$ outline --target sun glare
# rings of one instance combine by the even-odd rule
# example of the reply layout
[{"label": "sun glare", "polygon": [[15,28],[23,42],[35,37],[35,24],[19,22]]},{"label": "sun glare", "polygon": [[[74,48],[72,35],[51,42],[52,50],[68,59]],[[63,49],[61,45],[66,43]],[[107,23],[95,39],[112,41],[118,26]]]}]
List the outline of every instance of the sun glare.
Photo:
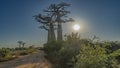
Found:
[{"label": "sun glare", "polygon": [[80,29],[80,25],[76,24],[73,26],[73,29],[77,31],[78,30]]}]

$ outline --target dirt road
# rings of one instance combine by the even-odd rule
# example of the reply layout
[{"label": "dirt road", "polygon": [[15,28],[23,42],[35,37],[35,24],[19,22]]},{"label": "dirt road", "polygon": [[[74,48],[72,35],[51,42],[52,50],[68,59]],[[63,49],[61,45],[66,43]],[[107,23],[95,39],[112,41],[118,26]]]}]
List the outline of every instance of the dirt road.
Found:
[{"label": "dirt road", "polygon": [[0,68],[50,68],[50,65],[48,61],[44,58],[45,54],[42,50],[41,52],[35,53],[33,54],[20,57],[14,60],[9,61],[0,63]]}]

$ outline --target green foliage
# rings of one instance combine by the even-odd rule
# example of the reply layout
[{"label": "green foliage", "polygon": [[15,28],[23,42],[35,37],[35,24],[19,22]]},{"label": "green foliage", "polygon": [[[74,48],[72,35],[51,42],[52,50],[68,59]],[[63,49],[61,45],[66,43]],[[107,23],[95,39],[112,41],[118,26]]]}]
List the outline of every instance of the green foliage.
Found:
[{"label": "green foliage", "polygon": [[117,63],[114,57],[109,55],[110,54],[106,54],[106,52],[105,48],[100,47],[99,45],[95,45],[94,48],[89,46],[84,46],[86,45],[82,46],[80,51],[79,55],[75,56],[77,57],[77,62],[75,64],[74,68],[116,68]]},{"label": "green foliage", "polygon": [[33,47],[28,47],[30,48],[23,48],[25,49],[21,48],[23,49],[17,48],[13,49],[15,48],[1,48],[0,51],[0,62],[6,61],[19,57],[17,56],[26,55],[33,53],[37,51],[37,49]]},{"label": "green foliage", "polygon": [[[65,40],[61,42],[58,41],[50,42],[44,45],[44,49],[48,55],[47,57],[48,57],[53,64],[53,68],[117,68],[117,62],[116,57],[120,56],[119,44],[118,43],[116,47],[115,44],[116,46],[115,42],[114,44],[110,42],[105,43],[96,41],[93,39],[81,39],[79,34],[77,33],[73,33],[69,35],[65,35]],[[112,48],[113,46],[113,50]]]},{"label": "green foliage", "polygon": [[8,54],[4,57],[4,61],[10,60],[14,58],[9,54]]},{"label": "green foliage", "polygon": [[13,58],[10,53],[10,50],[12,49],[7,48],[3,48],[1,49],[0,50],[0,62],[3,61],[5,61],[13,59]]},{"label": "green foliage", "polygon": [[44,45],[44,49],[45,51],[49,56],[46,57],[52,60],[50,61],[53,63],[55,63],[59,61],[59,60],[58,56],[59,58],[59,51],[62,47],[64,42],[63,41],[59,42],[55,41],[51,41],[53,42],[50,42]]},{"label": "green foliage", "polygon": [[[68,67],[74,64],[70,64],[72,63],[71,58],[75,56],[75,55],[79,53],[80,45],[78,44],[79,42],[78,43],[79,37],[80,36],[74,36],[74,34],[69,36],[66,35],[65,39],[66,37],[66,40],[64,41],[60,41],[62,42],[58,41],[50,42],[44,45],[44,48],[47,54],[48,54],[48,59],[49,57],[51,61],[54,65],[54,68],[64,68],[62,67],[66,68],[70,68]],[[73,39],[75,40],[71,40],[71,38]],[[76,35],[78,35],[77,33]]]},{"label": "green foliage", "polygon": [[9,55],[9,50],[5,48],[1,48],[3,49],[0,49],[0,58],[2,58],[6,56],[8,53]]},{"label": "green foliage", "polygon": [[45,50],[48,54],[52,52],[58,52],[61,48],[63,45],[63,41],[60,42],[54,41],[50,42],[46,43],[48,44],[44,44],[44,48]]}]

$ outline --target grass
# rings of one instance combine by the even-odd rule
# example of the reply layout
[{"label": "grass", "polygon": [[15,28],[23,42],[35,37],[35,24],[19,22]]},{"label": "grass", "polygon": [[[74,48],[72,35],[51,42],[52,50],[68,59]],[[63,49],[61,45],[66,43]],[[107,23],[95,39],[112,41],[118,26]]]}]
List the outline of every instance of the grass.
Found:
[{"label": "grass", "polygon": [[26,55],[31,54],[37,51],[37,49],[33,48],[29,48],[14,50],[16,49],[12,49],[4,48],[5,49],[0,49],[1,50],[0,53],[0,62],[2,62],[12,60],[18,57],[18,56],[22,56]]}]

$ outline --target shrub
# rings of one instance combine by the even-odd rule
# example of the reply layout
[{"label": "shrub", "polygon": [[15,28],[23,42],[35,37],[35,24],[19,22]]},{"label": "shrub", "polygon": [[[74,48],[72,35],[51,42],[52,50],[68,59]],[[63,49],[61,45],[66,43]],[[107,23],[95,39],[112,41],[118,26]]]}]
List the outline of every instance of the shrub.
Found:
[{"label": "shrub", "polygon": [[47,54],[48,54],[47,57],[53,64],[53,68],[117,68],[117,65],[116,56],[119,56],[120,55],[119,53],[120,51],[117,49],[120,49],[115,47],[114,50],[111,51],[108,44],[110,43],[105,44],[101,42],[90,40],[92,39],[81,39],[79,34],[78,36],[78,33],[73,33],[69,35],[65,35],[65,40],[61,42],[62,41],[55,41],[47,43],[44,45],[44,49]]},{"label": "shrub", "polygon": [[4,58],[5,56],[9,54],[9,50],[8,50],[4,48],[2,49],[0,49],[0,58]]},{"label": "shrub", "polygon": [[12,55],[10,53],[10,49],[6,48],[2,48],[1,50],[0,48],[0,62],[9,60],[13,59]]},{"label": "shrub", "polygon": [[53,42],[50,42],[44,45],[44,49],[46,53],[47,53],[49,57],[46,58],[55,59],[50,61],[54,62],[53,63],[57,61],[57,58],[59,54],[59,50],[61,49],[63,45],[63,41],[59,42],[55,41],[51,41]]},{"label": "shrub", "polygon": [[109,55],[111,54],[106,54],[106,52],[105,48],[100,47],[99,45],[95,45],[94,48],[89,46],[82,46],[81,50],[80,51],[79,55],[75,56],[77,57],[77,62],[75,64],[74,68],[116,68],[117,64],[117,62],[114,56]]}]

